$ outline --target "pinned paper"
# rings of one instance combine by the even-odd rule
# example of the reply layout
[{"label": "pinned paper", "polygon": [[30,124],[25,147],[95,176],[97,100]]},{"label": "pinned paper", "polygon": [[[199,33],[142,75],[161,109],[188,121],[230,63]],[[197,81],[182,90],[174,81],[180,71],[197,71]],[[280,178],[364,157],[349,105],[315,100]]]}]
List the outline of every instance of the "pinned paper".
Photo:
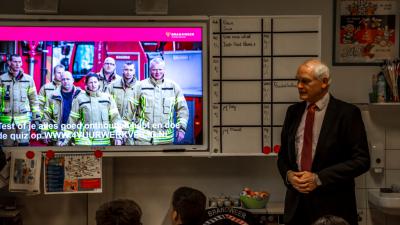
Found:
[{"label": "pinned paper", "polygon": [[36,153],[36,154],[32,151],[11,151],[11,167],[10,171],[9,192],[25,192],[31,194],[40,194],[40,176],[42,155],[40,153]]},{"label": "pinned paper", "polygon": [[94,193],[102,192],[102,160],[101,158],[102,152],[98,150],[98,157],[90,153],[77,153],[73,154],[61,153],[56,153],[53,158],[45,158],[44,180],[45,190],[45,194],[76,193]]}]

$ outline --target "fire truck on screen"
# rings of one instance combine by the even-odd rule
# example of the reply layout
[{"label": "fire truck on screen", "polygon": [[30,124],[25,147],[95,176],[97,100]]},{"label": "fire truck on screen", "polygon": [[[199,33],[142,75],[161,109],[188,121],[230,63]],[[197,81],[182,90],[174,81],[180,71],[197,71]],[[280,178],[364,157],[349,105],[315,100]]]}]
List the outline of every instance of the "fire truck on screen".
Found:
[{"label": "fire truck on screen", "polygon": [[[150,74],[148,69],[150,60],[155,57],[163,57],[166,63],[166,77],[180,84],[184,92],[186,101],[187,101],[190,115],[187,130],[184,141],[180,144],[201,144],[202,139],[203,119],[202,115],[203,111],[202,74],[193,75],[193,71],[188,71],[194,64],[200,68],[196,73],[202,73],[202,53],[201,44],[194,42],[142,42],[138,41],[130,42],[82,42],[44,41],[40,42],[36,41],[4,41],[0,43],[0,75],[8,70],[7,61],[7,57],[14,53],[21,55],[23,63],[23,69],[25,73],[29,74],[33,77],[38,93],[40,87],[52,80],[52,71],[55,66],[59,64],[63,65],[65,69],[71,72],[75,81],[75,85],[84,89],[85,79],[85,75],[91,72],[99,72],[103,66],[104,59],[108,57],[114,58],[116,62],[116,73],[121,75],[124,63],[129,61],[135,64],[137,80],[142,80],[148,78]],[[198,87],[193,88],[193,84],[182,84],[179,82],[184,76],[187,80],[188,76],[199,76],[201,81],[194,85]]]}]

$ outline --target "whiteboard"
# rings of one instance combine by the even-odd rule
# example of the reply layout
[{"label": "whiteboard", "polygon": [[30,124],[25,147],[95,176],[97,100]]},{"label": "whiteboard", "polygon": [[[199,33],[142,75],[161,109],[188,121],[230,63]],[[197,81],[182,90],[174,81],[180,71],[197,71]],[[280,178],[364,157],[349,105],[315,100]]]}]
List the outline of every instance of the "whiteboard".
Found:
[{"label": "whiteboard", "polygon": [[320,58],[321,52],[321,16],[211,16],[210,21],[210,124],[211,129],[210,136],[210,147],[211,153],[219,154],[223,153],[227,154],[232,153],[252,154],[256,153],[277,154],[273,151],[279,149],[280,143],[280,135],[287,108],[291,105],[299,101],[297,87],[297,82],[295,78],[297,67],[306,60],[312,58]]}]

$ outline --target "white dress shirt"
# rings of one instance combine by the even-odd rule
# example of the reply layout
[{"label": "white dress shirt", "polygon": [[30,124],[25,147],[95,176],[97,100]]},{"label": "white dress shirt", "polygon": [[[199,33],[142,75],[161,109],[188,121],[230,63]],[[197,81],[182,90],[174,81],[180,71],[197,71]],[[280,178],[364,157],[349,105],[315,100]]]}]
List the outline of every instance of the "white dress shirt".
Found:
[{"label": "white dress shirt", "polygon": [[[330,97],[330,93],[328,93],[315,103],[317,107],[315,114],[313,127],[312,150],[312,160],[314,159],[316,147],[318,142],[319,137],[323,121],[329,101]],[[307,102],[307,105],[304,112],[296,134],[295,141],[296,155],[296,159],[299,171],[302,171],[301,164],[301,159],[304,137],[304,132],[306,116],[308,111],[309,102]]]}]

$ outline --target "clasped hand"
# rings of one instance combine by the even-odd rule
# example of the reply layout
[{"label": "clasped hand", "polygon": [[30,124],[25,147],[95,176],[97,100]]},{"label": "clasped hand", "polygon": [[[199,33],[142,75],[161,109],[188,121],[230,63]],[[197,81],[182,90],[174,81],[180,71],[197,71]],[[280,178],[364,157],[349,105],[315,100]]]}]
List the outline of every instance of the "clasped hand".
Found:
[{"label": "clasped hand", "polygon": [[298,191],[302,193],[309,193],[314,190],[317,186],[316,178],[316,174],[306,171],[299,172],[289,171],[287,174],[287,178],[290,184]]}]

